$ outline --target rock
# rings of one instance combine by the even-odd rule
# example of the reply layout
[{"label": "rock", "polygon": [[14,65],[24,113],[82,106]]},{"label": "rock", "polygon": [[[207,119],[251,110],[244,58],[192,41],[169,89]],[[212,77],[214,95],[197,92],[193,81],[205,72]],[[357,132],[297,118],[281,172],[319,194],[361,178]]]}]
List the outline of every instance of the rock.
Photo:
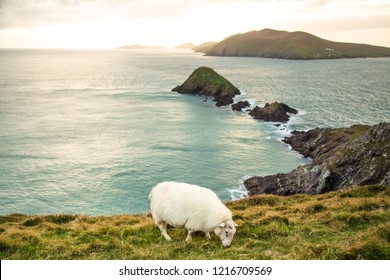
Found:
[{"label": "rock", "polygon": [[272,175],[263,177],[253,177],[243,182],[249,191],[250,195],[264,193],[269,193],[281,195],[287,195],[299,193],[317,194],[340,189],[352,185],[362,185],[371,184],[390,185],[390,123],[381,123],[373,126],[357,125],[346,128],[331,129],[327,128],[318,128],[304,132],[294,132],[294,135],[284,140],[291,145],[293,149],[299,151],[305,156],[313,159],[312,163],[300,166],[289,173]]},{"label": "rock", "polygon": [[226,79],[217,73],[213,69],[206,67],[200,67],[194,71],[182,85],[176,87],[171,91],[173,91],[185,94],[196,94],[206,96],[211,96],[216,103],[216,106],[223,106],[228,105],[233,103],[233,97],[241,93],[238,89]]},{"label": "rock", "polygon": [[297,151],[305,157],[309,157],[317,161],[321,159],[320,155],[326,154],[330,151],[339,146],[349,141],[353,138],[361,135],[369,129],[369,126],[365,125],[354,125],[349,128],[318,128],[312,129],[306,132],[294,131],[292,133],[293,135],[284,139],[283,141],[291,146],[293,150]]},{"label": "rock", "polygon": [[287,123],[290,117],[287,113],[296,114],[299,112],[296,109],[292,108],[287,105],[283,103],[274,102],[273,104],[266,103],[264,107],[262,108],[261,108],[257,106],[249,113],[253,118],[262,120],[267,121],[276,122]]},{"label": "rock", "polygon": [[232,104],[232,110],[235,111],[242,111],[242,109],[243,109],[250,106],[250,103],[247,101],[240,101],[234,104]]}]

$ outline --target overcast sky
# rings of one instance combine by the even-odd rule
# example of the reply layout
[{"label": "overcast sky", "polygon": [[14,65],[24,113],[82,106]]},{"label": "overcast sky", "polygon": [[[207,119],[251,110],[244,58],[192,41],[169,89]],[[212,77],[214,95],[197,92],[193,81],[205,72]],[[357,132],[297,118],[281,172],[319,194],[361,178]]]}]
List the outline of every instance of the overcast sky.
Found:
[{"label": "overcast sky", "polygon": [[291,31],[305,31],[329,40],[372,44],[390,47],[390,0],[384,0],[226,0],[194,0],[190,1],[174,0],[0,0],[0,47],[40,48],[112,48],[127,44],[160,45],[171,47],[188,42],[199,44],[208,41],[219,41],[229,35],[268,28]]}]

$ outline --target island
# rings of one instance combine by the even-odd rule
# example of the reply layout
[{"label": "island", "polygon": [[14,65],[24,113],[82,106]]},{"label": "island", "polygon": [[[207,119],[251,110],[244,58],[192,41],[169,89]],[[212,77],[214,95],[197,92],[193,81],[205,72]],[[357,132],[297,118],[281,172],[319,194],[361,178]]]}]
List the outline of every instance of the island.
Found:
[{"label": "island", "polygon": [[195,70],[182,85],[177,86],[171,90],[177,92],[184,94],[194,94],[213,97],[217,107],[229,105],[233,103],[233,98],[240,93],[239,89],[226,79],[212,69],[208,67],[203,66]]},{"label": "island", "polygon": [[242,109],[244,109],[250,106],[250,103],[247,101],[239,101],[239,102],[232,104],[232,110],[235,111],[242,111]]},{"label": "island", "polygon": [[365,44],[361,44],[337,42],[323,39],[309,33],[299,31],[293,32],[282,31],[270,29],[265,29],[258,31],[251,31],[246,33],[233,35],[226,38],[217,44],[209,45],[208,47],[195,49],[195,51],[201,50],[208,56],[233,56],[256,57],[290,59],[300,59],[304,60],[311,59],[329,59],[346,58],[369,57],[390,57],[390,48]]},{"label": "island", "polygon": [[249,116],[250,114],[253,118],[265,121],[274,122],[279,122],[284,123],[288,122],[290,117],[289,114],[297,114],[298,112],[299,111],[283,103],[274,102],[273,104],[266,103],[264,107],[262,108],[261,108],[257,106],[252,110],[250,111]]},{"label": "island", "polygon": [[189,43],[185,43],[177,46],[173,49],[191,49],[195,47],[196,46],[192,43],[188,42]]},{"label": "island", "polygon": [[127,45],[121,46],[115,49],[165,49],[165,47],[161,46],[146,46],[135,44],[133,45]]}]

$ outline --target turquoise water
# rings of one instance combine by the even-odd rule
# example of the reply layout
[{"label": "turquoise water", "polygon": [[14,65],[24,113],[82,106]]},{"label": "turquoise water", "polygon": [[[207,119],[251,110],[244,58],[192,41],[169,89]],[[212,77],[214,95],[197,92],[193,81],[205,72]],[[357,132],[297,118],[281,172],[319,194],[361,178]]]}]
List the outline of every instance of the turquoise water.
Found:
[{"label": "turquoise water", "polygon": [[[295,61],[253,58],[207,57],[187,51],[150,50],[140,51],[33,50],[0,50],[0,214],[17,213],[39,214],[62,213],[75,213],[97,215],[147,212],[149,205],[147,196],[153,185],[166,180],[182,181],[211,188],[224,200],[236,199],[243,195],[242,180],[247,175],[264,175],[290,171],[300,164],[308,162],[279,141],[292,130],[332,126],[347,126],[357,123],[371,124],[390,120],[390,59],[359,59],[312,61]],[[233,112],[229,107],[217,108],[211,100],[205,102],[203,97],[182,95],[169,91],[182,82],[199,66],[211,67],[234,83],[244,94],[237,99],[249,99],[253,106],[275,101],[284,102],[301,111],[285,127],[253,120],[245,113]]]}]

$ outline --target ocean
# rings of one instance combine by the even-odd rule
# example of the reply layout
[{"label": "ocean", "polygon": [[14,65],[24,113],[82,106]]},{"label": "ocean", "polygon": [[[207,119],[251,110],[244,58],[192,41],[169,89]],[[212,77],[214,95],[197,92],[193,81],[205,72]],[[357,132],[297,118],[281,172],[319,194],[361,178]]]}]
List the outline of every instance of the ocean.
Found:
[{"label": "ocean", "polygon": [[[31,214],[46,214],[63,213],[93,215],[144,213],[149,209],[148,194],[154,185],[163,181],[178,181],[196,184],[213,189],[222,200],[226,201],[246,196],[242,181],[249,176],[288,172],[300,165],[310,162],[280,141],[294,130],[305,130],[317,127],[345,127],[356,123],[373,124],[390,120],[390,58],[363,59],[316,60],[306,61],[235,57],[211,57],[185,50],[21,50],[2,49],[0,53],[0,214],[20,213]],[[200,96],[182,95],[170,90],[183,82],[199,66],[209,66],[228,79],[243,92],[236,100],[249,100],[253,106],[278,101],[300,110],[287,124],[278,126],[252,119],[246,112],[233,112],[230,107],[216,107],[213,101]]]}]

